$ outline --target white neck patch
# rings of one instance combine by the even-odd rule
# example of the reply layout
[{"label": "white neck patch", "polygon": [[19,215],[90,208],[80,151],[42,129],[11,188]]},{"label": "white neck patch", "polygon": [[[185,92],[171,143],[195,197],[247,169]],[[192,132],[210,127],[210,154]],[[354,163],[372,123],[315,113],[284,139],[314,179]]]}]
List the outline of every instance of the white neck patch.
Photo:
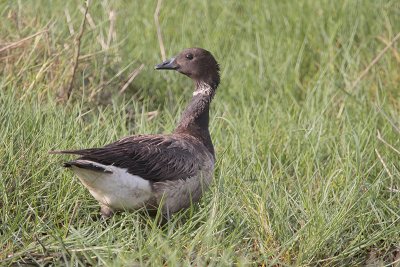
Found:
[{"label": "white neck patch", "polygon": [[198,94],[203,95],[211,95],[211,93],[212,89],[210,85],[204,82],[202,82],[198,84],[196,91],[193,92],[193,96],[200,95]]}]

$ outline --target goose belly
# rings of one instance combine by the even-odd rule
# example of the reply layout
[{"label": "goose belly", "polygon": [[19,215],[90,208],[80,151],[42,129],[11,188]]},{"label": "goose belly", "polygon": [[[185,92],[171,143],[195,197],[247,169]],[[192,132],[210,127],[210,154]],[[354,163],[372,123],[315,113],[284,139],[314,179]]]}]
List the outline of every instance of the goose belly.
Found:
[{"label": "goose belly", "polygon": [[100,172],[72,166],[73,170],[83,184],[89,191],[94,198],[101,203],[111,208],[122,210],[136,209],[142,207],[146,201],[148,201],[152,196],[152,189],[149,182],[139,176],[128,173],[126,169],[119,168],[114,166],[107,166],[96,163],[94,163],[111,172]]},{"label": "goose belly", "polygon": [[213,175],[213,166],[214,168],[213,162],[207,166],[196,175],[188,178],[184,180],[178,180],[159,182],[154,183],[153,186],[158,204],[162,205],[163,213],[168,214],[174,213],[180,210],[188,208],[191,204],[199,201],[205,191],[207,191],[212,181]]}]

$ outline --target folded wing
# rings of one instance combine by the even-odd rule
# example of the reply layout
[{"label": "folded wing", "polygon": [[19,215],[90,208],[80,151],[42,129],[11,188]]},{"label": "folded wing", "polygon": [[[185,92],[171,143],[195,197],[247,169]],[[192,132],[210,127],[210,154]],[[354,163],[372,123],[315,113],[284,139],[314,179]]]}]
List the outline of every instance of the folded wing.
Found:
[{"label": "folded wing", "polygon": [[[110,165],[125,169],[131,174],[139,176],[146,180],[154,182],[183,179],[184,180],[195,175],[200,168],[199,163],[199,156],[203,150],[202,144],[193,140],[189,142],[181,138],[174,138],[174,136],[156,135],[133,136],[126,138],[101,148],[95,148],[79,150],[61,151],[57,151],[53,153],[76,154],[82,156],[76,160],[84,160],[96,162],[105,165]],[[71,165],[76,165],[74,161],[66,162],[66,166]]]}]

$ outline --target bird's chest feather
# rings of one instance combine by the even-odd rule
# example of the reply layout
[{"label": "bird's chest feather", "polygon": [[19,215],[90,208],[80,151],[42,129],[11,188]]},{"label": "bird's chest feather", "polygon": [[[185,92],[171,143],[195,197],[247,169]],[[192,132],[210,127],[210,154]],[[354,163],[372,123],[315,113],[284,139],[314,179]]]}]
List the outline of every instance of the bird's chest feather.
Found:
[{"label": "bird's chest feather", "polygon": [[155,195],[159,203],[162,203],[164,211],[168,213],[173,213],[185,208],[189,207],[191,203],[197,202],[203,194],[209,187],[212,181],[213,174],[214,168],[214,160],[210,157],[202,166],[196,174],[184,180],[180,179],[178,180],[157,182],[153,184]]}]

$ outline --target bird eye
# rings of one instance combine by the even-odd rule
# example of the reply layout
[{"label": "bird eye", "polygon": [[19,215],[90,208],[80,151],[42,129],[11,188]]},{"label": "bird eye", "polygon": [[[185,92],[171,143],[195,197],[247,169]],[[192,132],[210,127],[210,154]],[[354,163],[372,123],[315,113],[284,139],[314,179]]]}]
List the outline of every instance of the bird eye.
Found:
[{"label": "bird eye", "polygon": [[194,59],[193,58],[193,54],[190,53],[185,56],[185,57],[190,60]]}]

